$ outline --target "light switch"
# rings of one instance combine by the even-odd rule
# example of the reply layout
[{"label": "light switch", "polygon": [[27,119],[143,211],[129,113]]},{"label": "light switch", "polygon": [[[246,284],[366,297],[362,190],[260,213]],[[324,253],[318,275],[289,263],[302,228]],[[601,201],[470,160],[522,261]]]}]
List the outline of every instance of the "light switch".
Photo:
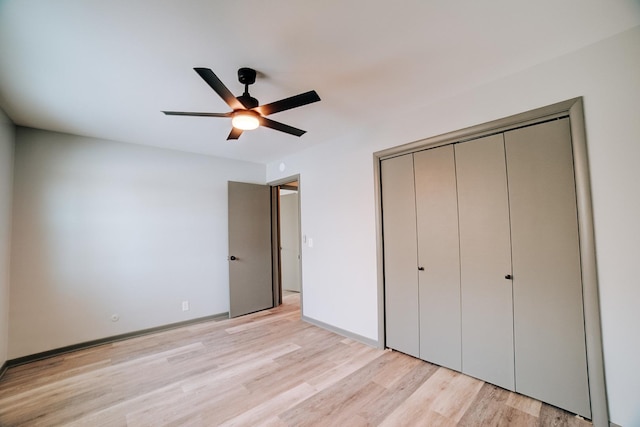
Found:
[{"label": "light switch", "polygon": [[312,238],[308,238],[307,240],[308,244],[308,247],[311,247],[309,248],[313,247],[313,240]]}]

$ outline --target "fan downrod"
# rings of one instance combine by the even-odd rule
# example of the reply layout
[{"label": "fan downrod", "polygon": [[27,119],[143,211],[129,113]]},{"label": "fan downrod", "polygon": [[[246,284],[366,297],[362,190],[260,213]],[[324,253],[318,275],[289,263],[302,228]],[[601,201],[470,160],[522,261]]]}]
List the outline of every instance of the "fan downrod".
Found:
[{"label": "fan downrod", "polygon": [[255,83],[256,76],[256,72],[254,69],[243,67],[238,70],[238,79],[240,83],[244,84],[244,93],[236,98],[242,103],[245,108],[250,109],[258,107],[259,102],[256,98],[252,97],[249,93],[249,85]]}]

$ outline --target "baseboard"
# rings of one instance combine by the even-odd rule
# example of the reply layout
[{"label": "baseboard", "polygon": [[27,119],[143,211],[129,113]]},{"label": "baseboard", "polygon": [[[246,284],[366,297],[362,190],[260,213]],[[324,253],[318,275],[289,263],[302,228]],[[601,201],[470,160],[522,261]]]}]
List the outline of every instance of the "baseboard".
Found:
[{"label": "baseboard", "polygon": [[610,427],[623,427],[619,425],[612,422],[609,423]]},{"label": "baseboard", "polygon": [[360,342],[375,348],[379,348],[379,344],[377,340],[374,340],[351,332],[331,325],[325,323],[320,321],[306,316],[302,316],[302,320],[306,322],[335,333]]},{"label": "baseboard", "polygon": [[124,340],[163,331],[199,323],[210,321],[216,321],[228,319],[228,312],[212,315],[188,320],[136,331],[71,345],[38,353],[17,358],[6,361],[0,371],[0,379],[8,367],[9,368],[17,366],[44,359],[75,351]]},{"label": "baseboard", "polygon": [[0,368],[0,381],[9,367],[8,363],[9,362],[5,361]]}]

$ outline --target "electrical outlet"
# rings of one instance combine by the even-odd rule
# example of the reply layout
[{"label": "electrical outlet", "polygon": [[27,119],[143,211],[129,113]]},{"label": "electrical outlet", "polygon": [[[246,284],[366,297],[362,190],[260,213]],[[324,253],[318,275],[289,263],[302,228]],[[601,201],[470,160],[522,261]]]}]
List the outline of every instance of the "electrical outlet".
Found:
[{"label": "electrical outlet", "polygon": [[187,300],[183,301],[182,302],[182,311],[188,311],[189,309],[189,301]]}]

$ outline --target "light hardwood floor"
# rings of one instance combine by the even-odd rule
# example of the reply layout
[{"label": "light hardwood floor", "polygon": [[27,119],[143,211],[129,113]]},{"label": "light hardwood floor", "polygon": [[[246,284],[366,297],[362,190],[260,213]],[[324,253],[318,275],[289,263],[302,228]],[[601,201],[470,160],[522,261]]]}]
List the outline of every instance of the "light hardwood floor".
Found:
[{"label": "light hardwood floor", "polygon": [[301,321],[298,294],[284,296],[284,306],[235,319],[207,322],[92,348],[10,368],[0,382],[0,426],[12,426],[323,426],[588,426],[592,425],[556,408],[469,377],[395,352],[375,349]]}]

